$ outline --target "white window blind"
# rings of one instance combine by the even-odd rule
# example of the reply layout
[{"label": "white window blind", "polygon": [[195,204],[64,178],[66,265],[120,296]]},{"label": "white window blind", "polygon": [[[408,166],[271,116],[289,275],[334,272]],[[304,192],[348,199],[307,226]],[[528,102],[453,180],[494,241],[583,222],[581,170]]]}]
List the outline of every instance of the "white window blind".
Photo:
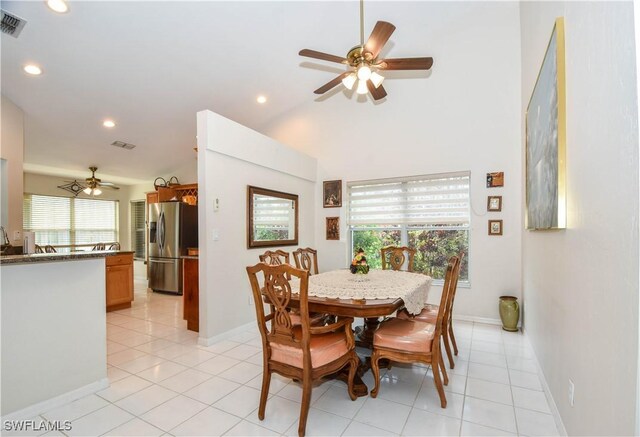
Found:
[{"label": "white window blind", "polygon": [[23,226],[25,230],[35,232],[37,245],[72,245],[89,244],[101,242],[118,242],[118,228],[117,221],[118,201],[71,198],[30,194],[25,194],[23,204]]},{"label": "white window blind", "polygon": [[469,172],[461,172],[435,175],[350,183],[348,187],[349,195],[349,226],[373,225],[445,225],[459,227],[468,227],[470,221]]},{"label": "white window blind", "polygon": [[132,250],[135,252],[134,257],[137,259],[145,259],[145,216],[146,202],[143,200],[139,201],[131,201],[131,234]]}]

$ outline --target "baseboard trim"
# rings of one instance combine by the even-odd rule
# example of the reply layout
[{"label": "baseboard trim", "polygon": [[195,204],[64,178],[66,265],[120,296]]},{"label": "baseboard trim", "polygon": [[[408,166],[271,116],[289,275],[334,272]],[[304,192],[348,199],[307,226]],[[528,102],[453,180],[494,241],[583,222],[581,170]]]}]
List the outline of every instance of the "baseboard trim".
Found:
[{"label": "baseboard trim", "polygon": [[522,331],[526,341],[531,349],[533,354],[533,360],[537,369],[537,372],[541,382],[545,396],[550,407],[552,415],[556,424],[558,430],[563,437],[568,435],[555,401],[549,387],[541,366],[526,330],[522,329]]},{"label": "baseboard trim", "polygon": [[198,337],[198,344],[206,347],[227,339],[250,329],[256,327],[256,322],[250,322],[240,326],[208,338],[202,337]]},{"label": "baseboard trim", "polygon": [[39,402],[23,409],[10,413],[2,417],[1,421],[12,420],[26,420],[78,399],[109,387],[109,382],[108,378],[103,378],[99,380],[53,398]]},{"label": "baseboard trim", "polygon": [[[461,315],[454,315],[452,320],[457,320],[461,321],[472,322],[487,324],[493,325],[502,326],[502,323],[500,319],[489,318],[473,316]],[[521,323],[519,322],[517,327],[521,327]]]}]

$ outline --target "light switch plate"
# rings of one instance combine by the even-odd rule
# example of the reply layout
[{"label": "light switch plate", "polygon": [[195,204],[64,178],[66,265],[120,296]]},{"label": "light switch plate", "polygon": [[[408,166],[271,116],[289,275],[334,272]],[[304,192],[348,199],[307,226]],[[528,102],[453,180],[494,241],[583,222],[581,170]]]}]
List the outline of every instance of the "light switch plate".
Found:
[{"label": "light switch plate", "polygon": [[14,231],[13,238],[14,241],[21,241],[22,239],[22,232],[20,231]]},{"label": "light switch plate", "polygon": [[219,241],[220,236],[219,235],[219,230],[217,229],[213,229],[212,231],[212,235],[213,241]]}]

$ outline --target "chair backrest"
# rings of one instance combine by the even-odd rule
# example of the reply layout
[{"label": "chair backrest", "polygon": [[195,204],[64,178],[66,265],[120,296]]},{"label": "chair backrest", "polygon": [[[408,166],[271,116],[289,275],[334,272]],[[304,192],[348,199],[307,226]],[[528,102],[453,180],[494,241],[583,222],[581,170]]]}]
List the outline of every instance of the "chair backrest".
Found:
[{"label": "chair backrest", "polygon": [[259,256],[259,260],[262,262],[272,266],[286,264],[290,264],[290,253],[280,250],[273,251],[268,250]]},{"label": "chair backrest", "polygon": [[301,269],[308,271],[311,275],[319,273],[317,255],[317,250],[310,248],[299,248],[293,252],[294,259],[296,266],[296,268]]},{"label": "chair backrest", "polygon": [[450,302],[451,294],[453,288],[455,272],[458,267],[459,259],[457,256],[453,256],[449,259],[444,281],[442,294],[437,317],[435,333],[435,338],[437,339],[443,328],[445,317],[448,319],[449,306]]},{"label": "chair backrest", "polygon": [[[270,343],[277,343],[301,349],[303,353],[303,363],[305,367],[311,369],[311,359],[309,347],[310,333],[310,326],[308,306],[308,284],[309,272],[299,269],[287,264],[275,265],[271,266],[263,262],[246,268],[253,294],[258,326],[261,334],[264,351],[270,351]],[[299,279],[299,307],[301,338],[296,338],[292,321],[290,304],[292,292],[291,285],[289,281],[290,276]],[[258,273],[262,273],[263,284],[259,284]],[[265,314],[265,302],[269,308],[269,314]],[[269,321],[271,322],[270,329],[266,326]]]},{"label": "chair backrest", "polygon": [[[449,293],[446,305],[443,321],[444,330],[450,324],[452,315],[453,304],[455,297],[460,272],[464,254],[460,254],[460,256],[456,257],[457,259],[455,266],[452,272],[452,275],[449,286]],[[449,261],[450,262],[455,257],[451,257]]]},{"label": "chair backrest", "polygon": [[114,243],[108,246],[107,250],[120,250],[121,248],[120,243]]},{"label": "chair backrest", "polygon": [[36,244],[35,247],[35,253],[45,253],[44,248],[41,246]]},{"label": "chair backrest", "polygon": [[[407,247],[388,246],[381,249],[382,270],[386,270],[390,268],[396,271],[400,270],[407,260],[407,272],[413,272],[414,264],[414,258],[416,253],[416,249]],[[405,252],[407,252],[407,256],[405,256]]]},{"label": "chair backrest", "polygon": [[57,250],[51,245],[46,245],[44,248],[45,253],[57,253]]},{"label": "chair backrest", "polygon": [[106,246],[105,243],[98,243],[93,246],[92,251],[99,251],[106,250]]}]

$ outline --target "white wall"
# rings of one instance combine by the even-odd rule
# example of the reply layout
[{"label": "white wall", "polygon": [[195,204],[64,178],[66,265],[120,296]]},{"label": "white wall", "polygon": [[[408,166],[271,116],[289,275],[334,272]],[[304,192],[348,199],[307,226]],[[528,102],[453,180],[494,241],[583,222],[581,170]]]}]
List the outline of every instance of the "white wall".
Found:
[{"label": "white wall", "polygon": [[[118,225],[119,227],[119,241],[123,250],[129,250],[131,237],[130,224],[130,200],[132,200],[129,191],[129,187],[122,185],[119,190],[103,189],[103,194],[97,197],[97,199],[104,200],[115,200],[119,201]],[[57,187],[74,178],[68,179],[52,176],[28,173],[24,173],[24,193],[47,195],[65,197],[73,197],[73,195],[66,191]],[[80,198],[96,198],[82,193],[77,196]],[[22,202],[20,206],[22,212]]]},{"label": "white wall", "polygon": [[[199,215],[200,329],[201,342],[207,342],[229,330],[255,321],[255,315],[248,278],[245,267],[259,262],[258,256],[267,249],[247,249],[246,230],[247,186],[252,185],[299,195],[299,246],[313,246],[315,225],[314,209],[315,199],[315,160],[279,144],[275,141],[250,129],[209,111],[203,111],[198,114]],[[213,211],[214,199],[219,199],[219,211]],[[213,232],[219,231],[219,241],[213,241]],[[295,245],[282,248],[289,251],[295,250]],[[278,161],[273,161],[273,156],[279,156]]]},{"label": "white wall", "polygon": [[22,199],[23,187],[23,177],[22,179],[24,148],[24,114],[22,110],[2,94],[0,109],[1,114],[0,133],[0,158],[6,161],[6,169],[8,174],[2,177],[7,180],[7,188],[3,187],[0,191],[8,193],[8,199],[1,202],[2,205],[7,205],[7,223],[2,223],[7,231],[12,244],[22,246],[22,238],[14,240],[14,231],[22,231],[23,221]]},{"label": "white wall", "polygon": [[19,418],[29,419],[45,411],[107,386],[105,291],[105,258],[82,260],[1,265],[0,269],[1,283],[1,324],[2,416],[13,413]]},{"label": "white wall", "polygon": [[[522,2],[521,6],[522,52],[522,106],[519,112],[524,114],[556,17],[565,16],[567,115],[567,230],[555,232],[524,232],[523,237],[523,280],[526,329],[569,435],[627,435],[635,432],[636,390],[638,347],[638,115],[632,2]],[[575,382],[575,407],[570,407],[567,394],[569,377]]]},{"label": "white wall", "polygon": [[[498,319],[497,302],[499,296],[505,294],[520,296],[521,268],[520,262],[522,221],[520,213],[521,196],[520,133],[520,47],[519,8],[517,2],[411,2],[398,4],[394,11],[399,17],[408,12],[420,17],[424,29],[429,29],[429,36],[413,45],[423,47],[417,52],[409,40],[392,48],[388,56],[432,55],[434,59],[432,73],[427,77],[420,73],[389,73],[384,85],[389,95],[384,102],[348,100],[342,92],[297,108],[264,128],[267,134],[318,159],[318,181],[334,179],[349,181],[470,170],[472,203],[474,211],[470,240],[470,289],[460,288],[456,300],[455,314],[494,319]],[[348,237],[346,231],[346,191],[344,208],[323,209],[318,201],[316,216],[316,240],[321,270],[346,267],[348,260]],[[341,216],[341,241],[325,241],[325,216]],[[485,189],[486,172],[505,171],[505,188]],[[503,195],[502,213],[486,214],[487,195]],[[487,236],[488,218],[504,219],[504,236]],[[437,303],[441,289],[434,286],[429,300]],[[320,199],[322,186],[319,182],[315,196]],[[406,38],[411,29],[398,30]]]}]

